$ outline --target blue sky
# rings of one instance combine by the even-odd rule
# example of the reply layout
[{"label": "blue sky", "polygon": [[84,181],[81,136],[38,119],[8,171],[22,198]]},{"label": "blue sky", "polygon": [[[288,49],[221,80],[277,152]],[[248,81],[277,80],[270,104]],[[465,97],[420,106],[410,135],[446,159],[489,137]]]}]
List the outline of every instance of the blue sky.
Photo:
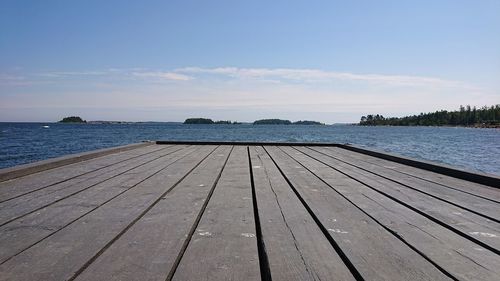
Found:
[{"label": "blue sky", "polygon": [[314,119],[329,123],[358,121],[361,115],[373,113],[396,116],[443,109],[456,109],[460,104],[483,105],[500,103],[500,1],[440,1],[142,1],[18,1],[2,0],[0,4],[0,121],[55,121],[67,115],[77,114],[88,120],[177,121],[194,116],[247,121],[262,118]]}]

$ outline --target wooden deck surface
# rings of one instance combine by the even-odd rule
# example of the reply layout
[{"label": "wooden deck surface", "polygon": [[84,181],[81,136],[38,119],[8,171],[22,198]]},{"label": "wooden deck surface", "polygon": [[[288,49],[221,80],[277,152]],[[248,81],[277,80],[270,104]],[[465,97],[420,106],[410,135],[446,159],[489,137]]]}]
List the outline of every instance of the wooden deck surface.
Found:
[{"label": "wooden deck surface", "polygon": [[23,170],[11,168],[1,175],[0,180],[0,280],[447,280],[500,280],[500,189],[409,166],[335,146],[246,145],[214,144],[195,145],[187,144],[145,144],[91,154],[79,158],[33,164]]}]

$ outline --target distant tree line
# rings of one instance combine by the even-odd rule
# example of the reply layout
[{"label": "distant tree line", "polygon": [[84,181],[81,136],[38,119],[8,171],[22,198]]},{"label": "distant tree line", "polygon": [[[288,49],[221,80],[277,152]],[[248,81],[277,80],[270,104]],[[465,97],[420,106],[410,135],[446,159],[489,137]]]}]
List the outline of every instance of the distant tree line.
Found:
[{"label": "distant tree line", "polygon": [[301,120],[297,121],[292,123],[295,125],[324,125],[326,124],[317,121]]},{"label": "distant tree line", "polygon": [[359,125],[372,126],[382,125],[395,126],[475,126],[496,127],[500,126],[500,104],[492,106],[484,106],[480,108],[472,107],[469,105],[460,107],[458,111],[448,111],[444,110],[428,113],[403,117],[389,117],[387,118],[379,114],[373,115],[362,116]]},{"label": "distant tree line", "polygon": [[[290,124],[297,125],[323,125],[325,124],[315,121],[308,121],[308,120],[292,122],[290,120],[276,119],[260,119],[262,120],[257,120],[252,123],[255,125],[292,125]],[[235,121],[234,122],[227,120],[214,121],[208,118],[189,118],[184,121],[184,124],[243,124]]]}]

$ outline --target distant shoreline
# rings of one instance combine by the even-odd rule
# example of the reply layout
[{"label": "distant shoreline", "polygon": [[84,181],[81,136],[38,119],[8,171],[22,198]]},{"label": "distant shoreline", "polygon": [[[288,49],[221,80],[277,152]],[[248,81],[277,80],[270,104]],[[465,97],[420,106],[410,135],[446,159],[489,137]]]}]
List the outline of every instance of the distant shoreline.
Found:
[{"label": "distant shoreline", "polygon": [[[258,125],[325,125],[325,124],[317,121],[301,120],[293,122],[289,120],[281,119],[261,119],[249,124]],[[209,118],[189,118],[184,121],[183,125],[184,124],[203,124],[208,125],[212,124],[239,125],[243,123],[236,121],[226,120],[222,120],[214,121]]]},{"label": "distant shoreline", "polygon": [[412,115],[401,117],[385,117],[380,114],[371,114],[361,117],[360,120],[359,125],[370,126],[378,126],[382,125],[395,126],[451,126],[468,127],[491,128],[500,128],[500,104],[489,106],[485,106],[478,108],[474,106],[460,106],[459,110],[451,111],[444,110],[426,113],[421,113],[418,115]]},{"label": "distant shoreline", "polygon": [[382,125],[383,124],[377,125],[366,125],[358,124],[354,123],[356,124],[351,124],[349,125],[364,127],[436,127],[457,128],[469,128],[490,129],[500,129],[500,124],[484,124],[464,125],[386,125],[388,124]]},{"label": "distant shoreline", "polygon": [[[184,125],[182,121],[88,121],[85,123],[61,123],[57,121],[0,121],[0,124],[16,123],[37,124],[52,124],[95,125],[118,125],[161,124]],[[331,124],[316,125],[319,126],[348,126],[371,127],[433,127],[456,128],[461,128],[484,129],[500,129],[500,125],[471,125],[467,126],[455,125],[361,125],[358,123],[335,123]],[[249,126],[253,126],[253,123],[249,122],[242,122],[237,125]],[[276,124],[268,124],[271,126],[280,126],[282,125]],[[222,125],[220,124],[203,124],[206,125]],[[294,125],[297,126],[304,126],[302,125]]]}]

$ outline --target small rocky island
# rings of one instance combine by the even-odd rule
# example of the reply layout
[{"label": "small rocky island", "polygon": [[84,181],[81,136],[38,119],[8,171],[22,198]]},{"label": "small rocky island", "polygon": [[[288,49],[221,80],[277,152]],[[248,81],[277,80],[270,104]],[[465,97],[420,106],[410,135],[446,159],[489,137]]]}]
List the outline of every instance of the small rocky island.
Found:
[{"label": "small rocky island", "polygon": [[71,117],[66,117],[59,121],[59,123],[87,123],[87,121],[82,119],[81,117],[77,116],[69,116]]}]

